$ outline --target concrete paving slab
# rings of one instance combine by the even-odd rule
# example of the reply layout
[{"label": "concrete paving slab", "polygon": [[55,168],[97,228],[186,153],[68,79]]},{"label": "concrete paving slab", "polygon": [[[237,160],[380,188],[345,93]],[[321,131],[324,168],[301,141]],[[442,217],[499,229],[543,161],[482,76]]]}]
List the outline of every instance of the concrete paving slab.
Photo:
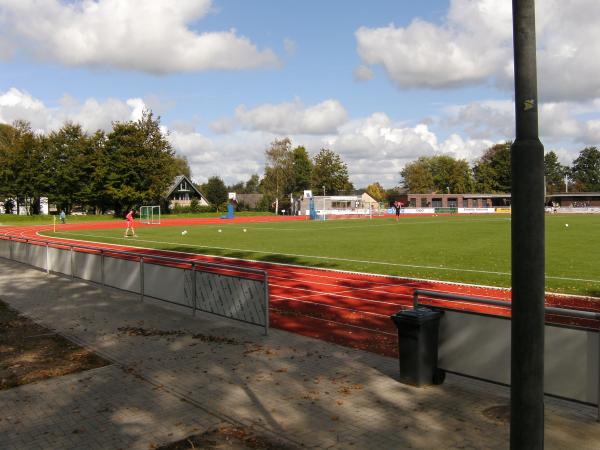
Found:
[{"label": "concrete paving slab", "polygon": [[[196,315],[140,301],[139,296],[41,272],[20,264],[0,259],[0,298],[28,316],[113,361],[114,365],[0,392],[0,435],[9,437],[0,441],[0,448],[148,448],[206,430],[223,423],[253,427],[257,432],[285,439],[288,444],[308,448],[372,449],[435,448],[508,448],[508,424],[483,415],[491,407],[509,404],[508,388],[449,374],[442,386],[415,388],[397,383],[398,360],[338,346],[278,330],[263,337],[261,328],[205,314]],[[546,448],[567,449],[600,449],[600,424],[596,423],[595,407],[546,398]]]}]

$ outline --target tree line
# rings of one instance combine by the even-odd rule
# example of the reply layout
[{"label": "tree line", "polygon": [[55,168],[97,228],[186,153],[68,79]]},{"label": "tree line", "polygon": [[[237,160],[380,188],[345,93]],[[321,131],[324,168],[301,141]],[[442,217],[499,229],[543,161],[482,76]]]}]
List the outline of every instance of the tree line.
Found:
[{"label": "tree line", "polygon": [[154,116],[151,111],[145,111],[138,121],[114,122],[109,132],[99,130],[92,134],[85,133],[80,124],[65,123],[59,130],[44,134],[34,132],[28,122],[18,120],[12,125],[0,124],[0,199],[4,199],[6,209],[19,208],[25,202],[30,214],[39,214],[39,199],[44,196],[59,209],[70,212],[76,205],[98,213],[114,212],[117,216],[134,205],[158,203],[176,175],[188,162],[176,156],[170,144],[160,129],[160,118]]},{"label": "tree line", "polygon": [[[511,188],[510,148],[512,143],[510,141],[502,144],[497,144],[487,149],[482,156],[471,165],[464,159],[458,159],[445,155],[421,157],[405,166],[400,173],[403,185],[409,192],[418,193],[438,192],[443,193],[510,193]],[[570,192],[600,192],[600,151],[595,147],[585,147],[569,167],[560,163],[557,155],[553,150],[545,154],[544,161],[546,188],[547,193],[562,192],[566,190],[566,182]]]},{"label": "tree line", "polygon": [[221,204],[227,200],[227,192],[235,192],[239,194],[252,193],[263,194],[257,209],[266,211],[274,209],[277,204],[279,208],[289,210],[291,204],[290,196],[296,199],[300,198],[305,190],[312,190],[315,195],[336,195],[355,191],[350,179],[346,163],[341,159],[340,155],[329,149],[323,147],[312,159],[304,146],[293,146],[291,141],[288,137],[274,140],[265,151],[265,169],[262,177],[255,173],[245,182],[240,182],[227,186],[219,176],[211,176],[206,183],[197,186],[211,204]]},{"label": "tree line", "polygon": [[[0,124],[0,199],[12,199],[4,203],[7,210],[27,204],[29,213],[39,213],[39,199],[44,196],[59,209],[69,212],[76,206],[99,213],[114,212],[117,216],[130,207],[143,204],[160,204],[175,175],[182,174],[193,178],[187,159],[177,155],[160,129],[160,118],[145,110],[138,121],[114,122],[110,131],[99,130],[92,134],[86,133],[78,123],[66,123],[58,130],[46,134],[34,132],[28,122],[16,121],[12,125]],[[304,145],[294,146],[289,138],[274,140],[265,151],[265,167],[263,175],[254,174],[246,181],[227,186],[219,176],[211,176],[206,183],[197,186],[214,208],[227,203],[227,192],[263,194],[258,210],[272,210],[275,203],[286,209],[290,208],[290,195],[298,199],[305,190],[311,189],[315,195],[336,195],[356,192],[350,180],[347,166],[338,153],[324,147],[311,158]],[[471,166],[466,160],[444,155],[418,158],[405,166],[400,173],[402,186],[413,193],[445,192],[458,193],[482,193],[511,192],[510,141],[490,147]],[[564,191],[566,178],[571,192],[600,191],[600,151],[595,147],[585,147],[570,167],[562,165],[554,151],[547,152],[544,159],[547,192]],[[358,191],[366,192],[378,201],[393,201],[401,194],[397,188],[385,190],[377,181]]]}]

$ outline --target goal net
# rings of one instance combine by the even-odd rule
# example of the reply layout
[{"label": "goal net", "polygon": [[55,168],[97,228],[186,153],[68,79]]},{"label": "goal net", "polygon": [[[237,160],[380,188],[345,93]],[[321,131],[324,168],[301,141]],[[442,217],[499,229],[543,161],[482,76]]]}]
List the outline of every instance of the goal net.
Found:
[{"label": "goal net", "polygon": [[147,224],[160,224],[161,214],[160,210],[160,206],[140,206],[140,223]]}]

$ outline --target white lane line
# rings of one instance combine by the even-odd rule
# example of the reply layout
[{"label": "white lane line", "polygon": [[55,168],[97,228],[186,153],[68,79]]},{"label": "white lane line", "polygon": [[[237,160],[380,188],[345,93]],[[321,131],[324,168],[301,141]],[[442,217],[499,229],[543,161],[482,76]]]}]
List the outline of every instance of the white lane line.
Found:
[{"label": "white lane line", "polygon": [[[366,311],[344,307],[337,306],[324,303],[310,301],[304,300],[299,299],[305,297],[295,298],[282,296],[274,294],[271,297],[277,300],[297,301],[303,303],[318,305],[327,308],[340,309],[352,312],[363,314],[373,315],[375,316],[389,318],[389,314],[383,314]],[[506,307],[497,306],[493,305],[483,305],[487,310],[491,310],[506,311]],[[463,306],[464,308],[468,309],[473,307],[473,303],[463,302],[458,301],[454,303],[459,306]],[[453,308],[453,310],[458,311],[462,310],[459,308]],[[393,304],[393,306],[401,307],[403,305]],[[429,303],[423,303],[425,306]]]},{"label": "white lane line", "polygon": [[[347,286],[349,287],[341,286],[338,284],[326,283],[315,281],[310,281],[310,285],[317,285],[333,287],[340,288],[344,289],[340,291],[336,291],[337,293],[350,292],[362,291],[366,291],[385,294],[392,296],[399,296],[410,297],[412,294],[404,293],[390,292],[386,290],[378,289],[371,287],[355,287]],[[269,278],[290,281],[303,282],[303,278],[297,279],[290,279],[289,277],[285,277],[270,275]],[[282,286],[276,285],[290,289],[303,289],[298,287],[282,285]],[[407,285],[397,285],[389,284],[386,286],[395,287],[403,287]],[[332,293],[330,292],[324,292],[327,293]]]},{"label": "white lane line", "polygon": [[[294,288],[299,289],[304,291],[315,292],[314,294],[302,296],[303,297],[294,297],[297,298],[305,298],[312,297],[320,295],[327,295],[339,297],[346,299],[355,300],[359,300],[363,302],[369,302],[381,304],[392,305],[398,306],[398,303],[391,302],[387,301],[366,299],[361,297],[357,297],[346,295],[342,295],[342,293],[334,293],[315,291],[310,290],[312,289]],[[290,289],[286,286],[276,285],[271,285],[277,287],[284,287]],[[405,294],[406,297],[412,297],[411,295]],[[352,290],[347,292],[353,292]],[[272,295],[277,295],[276,293]]]},{"label": "white lane line", "polygon": [[300,303],[304,303],[308,304],[317,305],[328,308],[337,309],[358,313],[363,314],[379,317],[389,318],[389,315],[366,311],[351,309],[346,307],[342,307],[331,305],[323,304],[323,303],[301,300],[294,298],[273,295],[273,297],[276,297],[276,300],[280,300],[297,301]]},{"label": "white lane line", "polygon": [[216,246],[210,246],[194,244],[177,243],[165,241],[161,241],[142,239],[121,238],[115,237],[83,234],[75,233],[69,233],[70,236],[75,236],[90,237],[122,241],[145,242],[143,243],[162,244],[194,248],[215,249],[219,250],[236,251],[292,257],[309,258],[330,261],[352,262],[357,263],[390,266],[399,267],[442,270],[462,272],[467,272],[480,273],[505,276],[510,274],[509,272],[487,271],[475,269],[470,269],[452,268],[441,266],[415,265],[378,261],[362,260],[346,258],[332,257],[287,253],[274,252],[257,250]]},{"label": "white lane line", "polygon": [[[141,242],[198,248],[246,252],[272,255],[309,258],[330,261],[337,261],[354,262],[358,263],[399,267],[447,271],[477,273],[502,276],[511,276],[510,272],[489,271],[472,269],[453,268],[442,266],[415,265],[377,261],[359,260],[344,258],[317,256],[299,254],[271,252],[256,250],[214,246],[206,246],[195,244],[176,243],[164,241],[146,240],[74,233],[69,233],[69,236],[78,236],[134,242]],[[412,278],[415,280],[420,280],[430,282],[439,282],[458,285],[480,287],[496,289],[507,289],[496,286],[479,285],[473,284],[439,280]],[[572,281],[600,283],[600,280],[563,277],[546,275],[545,279],[554,279],[566,281]],[[337,271],[333,269],[303,266],[296,264],[276,263],[265,261],[252,261],[264,264],[276,264],[301,268],[307,268]],[[336,270],[340,272],[352,273],[376,276],[391,276],[393,275],[375,274],[340,270]],[[142,249],[151,250],[170,251],[160,249],[145,247],[137,247]],[[225,256],[211,255],[212,256],[229,259],[241,259],[239,258],[229,258]],[[174,253],[186,253],[177,251],[169,250]],[[70,238],[61,238],[68,240]]]},{"label": "white lane line", "polygon": [[[358,229],[380,227],[396,227],[404,225],[439,224],[443,222],[449,224],[473,223],[475,221],[463,220],[453,220],[445,221],[441,220],[426,221],[408,220],[393,223],[381,224],[355,225],[339,226],[326,226],[323,230],[350,229]],[[245,227],[249,230],[256,231],[268,230],[266,231],[306,231],[308,228],[290,228],[254,226],[252,227]],[[510,218],[498,218],[494,219],[480,219],[476,222],[501,222],[510,221]],[[204,227],[215,228],[220,227],[220,224],[208,224]],[[243,224],[237,223],[225,224],[231,226],[243,226]],[[320,221],[316,226],[322,226]]]}]

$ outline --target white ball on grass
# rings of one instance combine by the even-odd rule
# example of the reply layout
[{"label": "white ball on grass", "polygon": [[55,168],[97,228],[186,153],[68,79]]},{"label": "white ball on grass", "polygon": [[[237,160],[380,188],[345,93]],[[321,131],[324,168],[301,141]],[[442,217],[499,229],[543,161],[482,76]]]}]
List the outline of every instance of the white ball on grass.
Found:
[{"label": "white ball on grass", "polygon": [[218,229],[218,232],[220,233],[223,231],[220,229]]},{"label": "white ball on grass", "polygon": [[569,227],[569,224],[565,224],[565,227]]},{"label": "white ball on grass", "polygon": [[187,234],[187,230],[185,230],[181,232],[181,235],[184,236]]},{"label": "white ball on grass", "polygon": [[247,229],[243,229],[243,232],[247,232]]}]

